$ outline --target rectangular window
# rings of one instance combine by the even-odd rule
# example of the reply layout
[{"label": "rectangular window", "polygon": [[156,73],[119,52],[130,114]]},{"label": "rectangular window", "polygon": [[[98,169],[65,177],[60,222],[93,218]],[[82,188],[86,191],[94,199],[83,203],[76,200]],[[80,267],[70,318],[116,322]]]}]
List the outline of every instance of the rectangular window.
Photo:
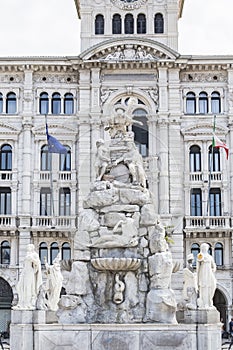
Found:
[{"label": "rectangular window", "polygon": [[51,216],[52,211],[51,208],[52,203],[51,192],[50,188],[43,188],[41,189],[40,198],[40,215],[43,216]]},{"label": "rectangular window", "polygon": [[0,188],[0,214],[3,215],[10,215],[11,213],[11,189],[9,188]]},{"label": "rectangular window", "polygon": [[202,199],[201,190],[199,189],[193,189],[192,188],[191,193],[190,213],[191,216],[202,216]]},{"label": "rectangular window", "polygon": [[68,216],[70,215],[71,203],[71,198],[70,189],[68,188],[61,188],[59,192],[59,215],[64,216]]},{"label": "rectangular window", "polygon": [[220,189],[211,189],[210,192],[209,200],[210,204],[210,216],[221,216],[221,196]]}]

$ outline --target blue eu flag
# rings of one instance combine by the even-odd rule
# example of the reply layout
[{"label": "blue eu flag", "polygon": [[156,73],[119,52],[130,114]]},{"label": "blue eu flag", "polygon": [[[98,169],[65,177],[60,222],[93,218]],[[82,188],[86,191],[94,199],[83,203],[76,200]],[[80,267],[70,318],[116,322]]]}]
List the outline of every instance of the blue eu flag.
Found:
[{"label": "blue eu flag", "polygon": [[67,151],[66,147],[61,144],[56,138],[50,135],[49,135],[48,131],[48,127],[46,123],[46,132],[48,145],[48,149],[49,153],[53,153],[66,154],[67,152]]}]

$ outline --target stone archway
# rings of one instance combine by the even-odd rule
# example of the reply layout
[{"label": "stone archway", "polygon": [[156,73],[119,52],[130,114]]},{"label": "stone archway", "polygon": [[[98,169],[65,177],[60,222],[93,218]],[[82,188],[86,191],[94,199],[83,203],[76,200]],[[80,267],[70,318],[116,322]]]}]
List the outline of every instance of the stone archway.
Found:
[{"label": "stone archway", "polygon": [[223,293],[218,289],[216,289],[213,301],[214,303],[214,305],[220,313],[220,320],[221,318],[226,326],[228,318],[227,317],[227,300]]},{"label": "stone archway", "polygon": [[11,319],[11,306],[13,298],[13,294],[12,289],[8,282],[4,279],[0,277],[0,331],[9,331],[9,326]]}]

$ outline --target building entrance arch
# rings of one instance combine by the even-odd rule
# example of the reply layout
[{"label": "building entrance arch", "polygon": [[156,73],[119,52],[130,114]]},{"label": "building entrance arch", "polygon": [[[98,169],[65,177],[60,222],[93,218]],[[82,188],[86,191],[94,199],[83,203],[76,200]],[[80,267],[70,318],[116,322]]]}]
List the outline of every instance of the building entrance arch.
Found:
[{"label": "building entrance arch", "polygon": [[218,289],[216,289],[215,294],[213,300],[214,305],[220,313],[220,318],[223,322],[226,325],[228,321],[227,308],[227,300],[223,293]]},{"label": "building entrance arch", "polygon": [[0,277],[0,330],[1,332],[5,331],[9,332],[9,327],[11,319],[11,306],[13,298],[13,294],[12,289],[8,282],[4,279]]}]

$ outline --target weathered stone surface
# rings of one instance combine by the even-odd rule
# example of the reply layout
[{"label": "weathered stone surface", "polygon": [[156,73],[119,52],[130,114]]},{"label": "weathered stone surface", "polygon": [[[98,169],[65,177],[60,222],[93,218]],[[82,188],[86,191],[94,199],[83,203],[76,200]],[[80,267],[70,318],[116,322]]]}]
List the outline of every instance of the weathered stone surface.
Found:
[{"label": "weathered stone surface", "polygon": [[155,208],[153,204],[146,204],[142,206],[141,211],[141,216],[140,225],[143,226],[151,226],[156,224],[158,217],[155,212]]},{"label": "weathered stone surface", "polygon": [[170,289],[151,289],[147,295],[146,310],[146,316],[145,321],[161,323],[175,324],[177,323],[176,318],[176,304],[174,292]]},{"label": "weathered stone surface", "polygon": [[79,230],[82,231],[86,231],[90,232],[98,230],[98,229],[100,225],[99,220],[99,216],[95,210],[91,209],[85,209],[80,213],[79,220]]},{"label": "weathered stone surface", "polygon": [[122,350],[139,350],[139,333],[137,332],[132,333],[130,332],[124,331],[118,332],[114,331],[108,332],[110,331],[106,331],[102,332],[93,332],[93,339],[94,339],[92,347],[93,350],[107,349]]},{"label": "weathered stone surface", "polygon": [[120,189],[120,199],[123,204],[133,204],[142,205],[151,203],[152,201],[150,194],[148,190],[140,191],[142,190],[126,189]]},{"label": "weathered stone surface", "polygon": [[126,212],[133,213],[139,211],[139,207],[138,205],[122,204],[116,204],[114,205],[109,206],[101,208],[100,207],[100,212],[104,213],[113,212]]},{"label": "weathered stone surface", "polygon": [[74,262],[73,262],[71,271],[66,285],[65,286],[66,292],[67,294],[78,295],[84,295],[88,293],[89,281],[89,275],[87,265],[86,263],[80,261],[76,261]]},{"label": "weathered stone surface", "polygon": [[108,190],[98,191],[92,192],[88,195],[87,199],[83,201],[83,206],[85,209],[90,208],[97,208],[97,209],[104,206],[108,206],[114,204],[118,201],[119,201],[119,197],[118,190],[114,189],[110,189]]},{"label": "weathered stone surface", "polygon": [[124,220],[125,219],[125,215],[122,213],[112,212],[110,212],[104,215],[104,225],[108,227],[114,227],[120,220]]},{"label": "weathered stone surface", "polygon": [[86,250],[90,243],[90,236],[88,232],[86,231],[80,231],[80,230],[76,232],[74,239],[74,246],[75,250]]},{"label": "weathered stone surface", "polygon": [[83,323],[87,321],[86,320],[87,307],[80,296],[72,295],[62,295],[59,304],[59,309],[57,313],[59,320],[60,323],[65,324]]}]

